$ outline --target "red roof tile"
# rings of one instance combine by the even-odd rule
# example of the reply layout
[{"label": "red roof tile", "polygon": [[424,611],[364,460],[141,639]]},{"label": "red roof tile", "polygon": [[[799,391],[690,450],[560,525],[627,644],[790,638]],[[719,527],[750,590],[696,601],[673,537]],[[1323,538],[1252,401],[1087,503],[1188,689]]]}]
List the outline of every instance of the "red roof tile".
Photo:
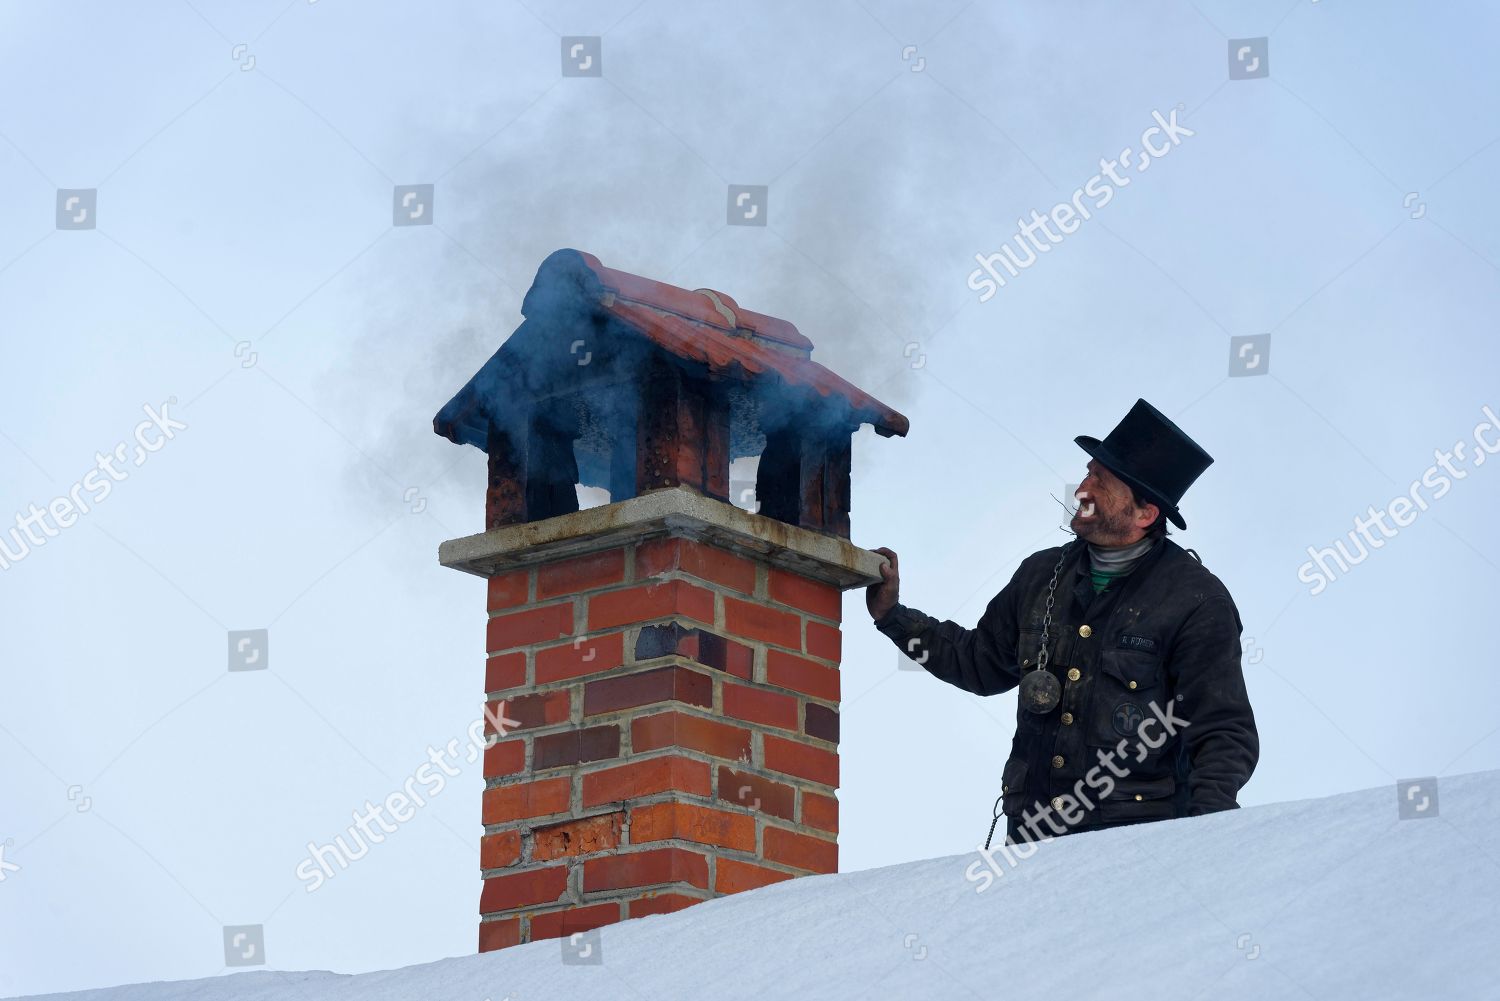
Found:
[{"label": "red roof tile", "polygon": [[846,401],[858,419],[870,423],[882,436],[905,435],[910,428],[907,418],[810,358],[813,344],[788,321],[742,308],[729,295],[710,289],[690,290],[602,266],[596,257],[579,251],[579,256],[607,292],[601,303],[602,308],[671,354],[704,364],[717,373],[737,365],[748,377],[773,373],[787,384]]}]

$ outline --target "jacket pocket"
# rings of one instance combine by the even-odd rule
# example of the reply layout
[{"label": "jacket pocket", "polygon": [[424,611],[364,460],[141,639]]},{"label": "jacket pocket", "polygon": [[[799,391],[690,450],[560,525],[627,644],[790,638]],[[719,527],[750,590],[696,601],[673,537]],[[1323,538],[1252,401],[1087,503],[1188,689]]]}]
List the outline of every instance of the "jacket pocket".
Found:
[{"label": "jacket pocket", "polygon": [[1164,670],[1159,656],[1152,653],[1119,649],[1102,651],[1100,659],[1097,679],[1091,699],[1092,708],[1087,733],[1087,742],[1094,747],[1110,747],[1124,739],[1133,754],[1140,737],[1140,725],[1153,716],[1152,703],[1161,704],[1165,699]]},{"label": "jacket pocket", "polygon": [[[1020,668],[1022,676],[1038,663],[1041,641],[1041,632],[1039,628],[1024,627],[1019,630],[1016,649],[1016,661]],[[1056,645],[1056,632],[1054,629],[1049,636],[1049,664]]]},{"label": "jacket pocket", "polygon": [[1146,780],[1130,778],[1117,779],[1109,795],[1100,799],[1098,806],[1100,820],[1105,823],[1124,823],[1167,819],[1175,816],[1174,796],[1176,789],[1175,777],[1169,775],[1159,778]]},{"label": "jacket pocket", "polygon": [[1161,660],[1158,654],[1122,649],[1115,649],[1102,652],[1100,668],[1101,673],[1116,683],[1114,690],[1137,691],[1145,692],[1158,686],[1161,680]]},{"label": "jacket pocket", "polygon": [[1029,768],[1024,758],[1014,757],[1007,761],[1002,773],[1002,805],[1003,813],[1008,816],[1019,816],[1026,810],[1026,775]]}]

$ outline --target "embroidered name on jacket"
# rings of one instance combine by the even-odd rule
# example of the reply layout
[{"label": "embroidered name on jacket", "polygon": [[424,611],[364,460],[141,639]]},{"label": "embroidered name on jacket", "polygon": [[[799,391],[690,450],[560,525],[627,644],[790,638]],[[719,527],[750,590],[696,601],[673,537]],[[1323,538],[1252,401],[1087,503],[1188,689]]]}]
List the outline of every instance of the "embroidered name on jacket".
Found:
[{"label": "embroidered name on jacket", "polygon": [[1118,646],[1122,648],[1152,652],[1157,652],[1157,640],[1147,637],[1126,634],[1122,634],[1119,639]]}]

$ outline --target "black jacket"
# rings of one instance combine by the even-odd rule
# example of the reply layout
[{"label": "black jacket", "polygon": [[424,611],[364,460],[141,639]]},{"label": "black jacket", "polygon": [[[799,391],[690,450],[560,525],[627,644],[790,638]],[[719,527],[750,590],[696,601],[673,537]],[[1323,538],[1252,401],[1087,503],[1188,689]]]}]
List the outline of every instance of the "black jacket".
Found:
[{"label": "black jacket", "polygon": [[[1236,809],[1236,797],[1258,761],[1258,736],[1241,669],[1241,620],[1225,586],[1182,547],[1163,537],[1130,573],[1096,596],[1088,572],[1087,548],[1081,540],[1073,542],[1058,578],[1049,633],[1047,669],[1061,682],[1061,702],[1043,716],[1017,706],[1017,730],[1001,778],[1008,834],[1012,842],[1125,824]],[[1063,549],[1054,547],[1027,557],[972,630],[898,604],[874,624],[904,652],[939,679],[981,696],[1011,691],[1037,663],[1048,584]]]}]

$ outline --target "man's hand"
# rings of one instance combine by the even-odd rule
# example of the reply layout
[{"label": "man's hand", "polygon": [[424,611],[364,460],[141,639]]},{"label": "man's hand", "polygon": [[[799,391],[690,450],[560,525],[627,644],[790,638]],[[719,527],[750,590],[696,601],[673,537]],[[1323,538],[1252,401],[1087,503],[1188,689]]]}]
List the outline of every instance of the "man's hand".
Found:
[{"label": "man's hand", "polygon": [[881,566],[882,582],[868,586],[866,592],[867,608],[873,620],[878,620],[899,602],[899,563],[897,554],[889,548],[881,547],[871,551],[886,556],[887,562]]}]

